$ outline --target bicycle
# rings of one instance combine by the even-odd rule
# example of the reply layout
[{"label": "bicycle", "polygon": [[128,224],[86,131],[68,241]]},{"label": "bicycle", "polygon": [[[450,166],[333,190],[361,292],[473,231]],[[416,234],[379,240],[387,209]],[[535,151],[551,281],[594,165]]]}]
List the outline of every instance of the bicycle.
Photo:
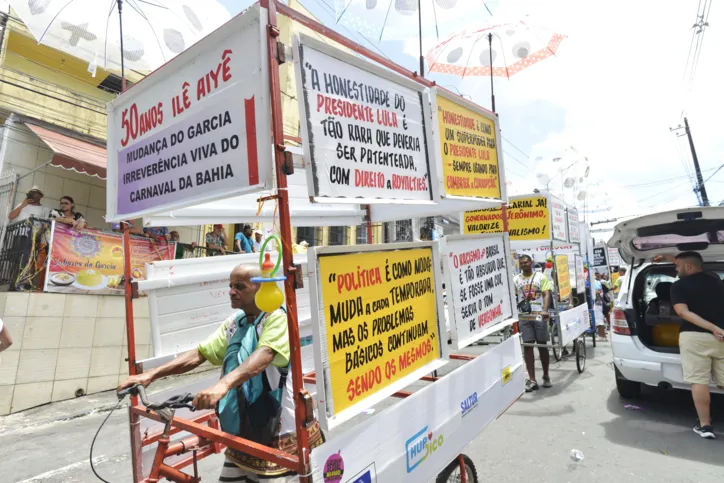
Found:
[{"label": "bicycle", "polygon": [[[109,414],[99,428],[92,442],[90,452],[90,462],[92,471],[99,480],[109,483],[96,472],[93,463],[93,447],[100,431],[114,410],[118,408],[122,400],[129,394],[139,397],[147,412],[154,411],[164,423],[164,429],[158,440],[157,447],[151,470],[145,481],[149,483],[156,483],[163,479],[176,483],[199,483],[202,478],[198,475],[197,452],[213,444],[212,442],[194,435],[171,444],[171,427],[176,409],[185,408],[195,412],[196,408],[191,403],[195,397],[189,393],[172,397],[161,403],[154,403],[148,400],[144,385],[135,385],[118,392],[119,403]],[[193,452],[193,476],[183,472],[165,464],[164,459],[184,454],[189,452]]]},{"label": "bicycle", "polygon": [[[90,462],[91,468],[96,477],[105,483],[110,483],[99,475],[94,468],[93,459],[93,448],[98,435],[111,414],[118,408],[126,395],[133,395],[139,397],[147,412],[154,411],[164,423],[164,429],[157,442],[157,447],[150,474],[143,482],[152,483],[157,483],[163,479],[176,483],[200,483],[202,478],[198,475],[197,458],[197,453],[213,443],[197,436],[190,436],[172,444],[170,439],[172,423],[175,415],[175,409],[185,408],[195,411],[195,407],[191,403],[195,397],[189,393],[172,397],[161,403],[154,403],[148,400],[144,385],[135,385],[118,392],[119,403],[109,414],[101,424],[91,444],[90,455]],[[436,483],[478,483],[477,471],[473,462],[467,455],[461,455],[451,463],[436,477]],[[176,469],[164,463],[165,458],[181,455],[193,451],[193,476]],[[461,475],[461,458],[465,471],[465,475]]]}]

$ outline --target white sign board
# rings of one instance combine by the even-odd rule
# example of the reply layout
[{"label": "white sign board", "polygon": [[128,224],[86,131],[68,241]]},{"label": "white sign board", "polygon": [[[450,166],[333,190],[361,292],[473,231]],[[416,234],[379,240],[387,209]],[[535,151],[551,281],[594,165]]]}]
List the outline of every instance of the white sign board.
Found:
[{"label": "white sign board", "polygon": [[[139,283],[139,289],[147,291],[153,353],[149,360],[143,361],[145,369],[153,367],[177,355],[195,347],[217,329],[224,320],[238,311],[231,308],[228,292],[229,288],[229,276],[234,267],[242,263],[258,265],[259,259],[258,254],[239,255],[183,259],[146,264],[147,279]],[[297,289],[297,304],[302,352],[303,372],[313,371],[312,331],[306,263],[306,255],[296,255],[294,263],[302,268],[304,288]],[[272,261],[278,254],[271,252]],[[278,286],[283,290],[281,281]]]},{"label": "white sign board", "polygon": [[580,243],[580,231],[578,214],[577,209],[569,208],[567,212],[568,230],[569,241],[572,243]]},{"label": "white sign board", "polygon": [[561,340],[563,345],[568,344],[577,338],[587,330],[591,328],[590,322],[590,318],[588,309],[588,305],[585,303],[574,308],[559,313],[562,335]]},{"label": "white sign board", "polygon": [[576,289],[579,294],[582,294],[585,290],[585,281],[584,262],[583,257],[578,255],[574,255],[575,259],[575,273]]},{"label": "white sign board", "polygon": [[306,36],[295,37],[295,63],[301,123],[306,160],[310,160],[309,195],[319,202],[389,203],[414,202],[432,202],[433,191],[437,191],[435,180],[431,180],[432,141],[430,103],[424,86]]},{"label": "white sign board", "polygon": [[236,17],[179,55],[108,104],[108,180],[106,221],[120,221],[271,187],[271,133],[266,18],[257,5]]},{"label": "white sign board", "polygon": [[550,201],[551,231],[553,239],[565,242],[568,242],[567,231],[566,206],[562,201],[555,197],[551,196]]},{"label": "white sign board", "polygon": [[608,265],[613,267],[617,267],[622,265],[621,259],[617,248],[607,248],[608,252]]},{"label": "white sign board", "polygon": [[454,346],[459,350],[482,338],[511,324],[517,320],[517,312],[513,312],[515,298],[512,271],[512,260],[508,240],[507,235],[461,235],[445,237],[442,249],[446,279],[449,318]]},{"label": "white sign board", "polygon": [[312,479],[316,482],[367,483],[418,483],[432,481],[449,463],[453,461],[486,426],[495,420],[523,394],[525,377],[519,336],[515,335],[487,352],[396,404],[371,417],[313,450],[311,454]]}]

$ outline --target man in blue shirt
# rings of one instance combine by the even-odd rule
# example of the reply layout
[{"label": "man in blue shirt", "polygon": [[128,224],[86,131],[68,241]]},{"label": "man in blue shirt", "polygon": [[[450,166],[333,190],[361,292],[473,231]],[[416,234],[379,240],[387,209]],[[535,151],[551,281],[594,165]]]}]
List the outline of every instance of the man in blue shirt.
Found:
[{"label": "man in blue shirt", "polygon": [[246,224],[243,228],[241,232],[236,233],[235,238],[235,246],[236,250],[240,253],[250,253],[254,252],[253,245],[252,237],[253,233],[252,229],[250,225]]}]

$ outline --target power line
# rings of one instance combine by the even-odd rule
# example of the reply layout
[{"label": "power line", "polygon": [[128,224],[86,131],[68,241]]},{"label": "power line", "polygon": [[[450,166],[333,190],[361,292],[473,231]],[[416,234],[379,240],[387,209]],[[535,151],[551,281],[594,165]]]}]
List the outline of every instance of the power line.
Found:
[{"label": "power line", "polygon": [[[660,184],[685,178],[690,178],[687,174],[686,176],[680,176],[674,177],[642,183],[620,186],[620,188],[627,188],[644,186],[651,185]],[[709,168],[702,171],[710,171],[716,168]]]},{"label": "power line", "polygon": [[508,139],[504,136],[501,135],[502,139],[509,143],[509,144],[524,156],[527,158],[531,157],[530,156],[524,152]]},{"label": "power line", "polygon": [[716,167],[716,171],[709,176],[704,182],[705,183],[715,175],[723,168],[724,168],[724,163],[717,168]]}]

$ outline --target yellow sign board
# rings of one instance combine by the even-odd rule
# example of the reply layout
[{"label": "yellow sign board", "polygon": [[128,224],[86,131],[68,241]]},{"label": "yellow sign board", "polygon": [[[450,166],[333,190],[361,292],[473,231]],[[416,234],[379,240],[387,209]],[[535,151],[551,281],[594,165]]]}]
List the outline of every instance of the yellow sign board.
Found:
[{"label": "yellow sign board", "polygon": [[611,284],[615,294],[618,294],[617,281],[619,277],[619,273],[617,271],[613,271],[615,272],[612,272],[610,277],[611,281]]},{"label": "yellow sign board", "polygon": [[326,348],[328,375],[335,415],[360,402],[434,361],[442,357],[438,327],[433,258],[431,247],[413,249],[319,255],[319,277],[321,288],[325,340],[320,341]]},{"label": "yellow sign board", "polygon": [[[511,240],[550,240],[550,221],[548,203],[546,196],[530,196],[532,197],[519,198],[510,201],[507,208],[508,228]],[[503,233],[502,208],[491,208],[464,212],[463,216],[464,234]]]},{"label": "yellow sign board", "polygon": [[436,98],[442,169],[445,193],[449,196],[495,198],[501,198],[500,178],[498,173],[497,134],[494,121],[438,94]]},{"label": "yellow sign board", "polygon": [[571,297],[572,290],[570,280],[570,276],[568,258],[566,255],[557,255],[555,258],[556,269],[560,300],[566,300]]}]

